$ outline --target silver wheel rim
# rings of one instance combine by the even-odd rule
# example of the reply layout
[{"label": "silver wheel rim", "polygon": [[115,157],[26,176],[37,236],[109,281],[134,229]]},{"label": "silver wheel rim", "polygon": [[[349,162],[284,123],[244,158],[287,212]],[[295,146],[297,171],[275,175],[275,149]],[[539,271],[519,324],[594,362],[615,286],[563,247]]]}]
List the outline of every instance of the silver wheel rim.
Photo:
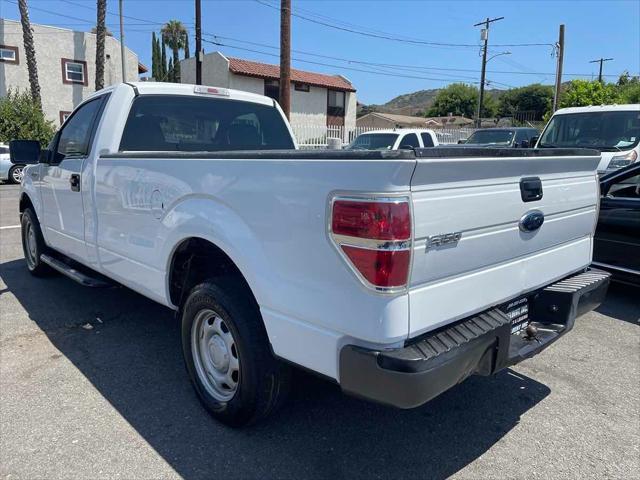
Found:
[{"label": "silver wheel rim", "polygon": [[35,232],[32,223],[28,220],[25,225],[25,234],[24,238],[25,242],[25,251],[26,259],[30,267],[33,268],[35,267],[37,258],[37,245],[35,236]]},{"label": "silver wheel rim", "polygon": [[208,393],[217,400],[226,402],[232,399],[237,390],[240,377],[240,362],[237,349],[233,335],[222,317],[211,309],[203,309],[196,315],[192,329],[191,342],[193,360],[199,379]]},{"label": "silver wheel rim", "polygon": [[23,167],[15,167],[12,171],[12,176],[13,180],[17,183],[21,183],[23,178]]}]

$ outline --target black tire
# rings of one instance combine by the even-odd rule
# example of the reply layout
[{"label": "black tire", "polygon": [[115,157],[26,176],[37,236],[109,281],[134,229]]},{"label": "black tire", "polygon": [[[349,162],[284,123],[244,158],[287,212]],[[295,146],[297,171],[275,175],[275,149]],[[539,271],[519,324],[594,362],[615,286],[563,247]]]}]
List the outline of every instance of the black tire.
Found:
[{"label": "black tire", "polygon": [[[21,221],[21,234],[23,251],[29,272],[33,275],[39,277],[45,276],[50,274],[54,271],[48,265],[43,263],[40,259],[40,255],[46,251],[46,247],[37,217],[31,208],[26,208],[22,214]],[[31,231],[33,236],[28,238]]]},{"label": "black tire", "polygon": [[[219,279],[206,281],[192,288],[183,306],[181,330],[183,351],[187,370],[200,400],[207,410],[220,422],[233,427],[239,427],[251,424],[267,416],[283,403],[289,388],[291,369],[273,356],[260,313],[245,283],[234,278],[223,277]],[[235,350],[232,350],[238,363],[238,380],[231,398],[222,400],[210,393],[212,383],[203,372],[203,361],[196,358],[201,336],[198,322],[203,322],[202,313],[215,312],[215,319],[223,322],[233,338]],[[209,353],[209,358],[215,357]]]},{"label": "black tire", "polygon": [[17,171],[22,172],[23,172],[24,166],[25,165],[14,165],[9,169],[8,176],[8,180],[7,180],[9,184],[18,184],[21,182],[13,177],[15,176],[15,175]]}]

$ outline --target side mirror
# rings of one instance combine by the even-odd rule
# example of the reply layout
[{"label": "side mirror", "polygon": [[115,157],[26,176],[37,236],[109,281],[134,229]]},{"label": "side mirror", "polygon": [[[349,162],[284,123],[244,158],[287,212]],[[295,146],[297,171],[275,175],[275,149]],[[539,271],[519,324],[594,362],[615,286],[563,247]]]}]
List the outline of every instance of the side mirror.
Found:
[{"label": "side mirror", "polygon": [[530,142],[527,140],[522,140],[519,146],[522,148],[529,148],[530,146]]},{"label": "side mirror", "polygon": [[538,141],[540,137],[538,136],[534,136],[530,138],[529,143],[529,148],[535,148]]},{"label": "side mirror", "polygon": [[457,143],[458,144],[465,144],[467,140],[468,139],[459,139]]},{"label": "side mirror", "polygon": [[402,145],[398,148],[401,150],[411,150],[415,151],[415,148],[413,146],[409,145]]},{"label": "side mirror", "polygon": [[13,140],[9,142],[10,157],[10,161],[15,164],[37,164],[40,160],[41,151],[40,142],[33,140]]}]

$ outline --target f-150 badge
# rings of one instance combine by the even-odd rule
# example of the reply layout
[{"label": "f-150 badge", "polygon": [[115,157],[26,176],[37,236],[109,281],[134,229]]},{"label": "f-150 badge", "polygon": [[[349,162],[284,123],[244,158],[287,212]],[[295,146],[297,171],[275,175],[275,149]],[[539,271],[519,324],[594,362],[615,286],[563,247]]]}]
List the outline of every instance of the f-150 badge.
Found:
[{"label": "f-150 badge", "polygon": [[454,232],[450,233],[430,236],[426,240],[426,251],[436,248],[443,247],[455,247],[458,243],[462,235],[462,232]]}]

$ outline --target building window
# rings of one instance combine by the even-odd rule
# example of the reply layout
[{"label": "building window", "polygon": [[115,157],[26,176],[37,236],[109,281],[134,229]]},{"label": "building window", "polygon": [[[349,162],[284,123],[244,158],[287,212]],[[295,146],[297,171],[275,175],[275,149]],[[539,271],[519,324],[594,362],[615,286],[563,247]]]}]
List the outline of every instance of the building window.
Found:
[{"label": "building window", "polygon": [[81,84],[85,86],[88,86],[87,69],[87,63],[84,61],[61,58],[63,84]]},{"label": "building window", "polygon": [[264,80],[264,95],[273,99],[279,102],[279,80]]},{"label": "building window", "polygon": [[0,45],[0,62],[18,64],[19,60],[18,47],[8,46],[4,45]]},{"label": "building window", "polygon": [[328,103],[327,114],[330,116],[344,117],[345,113],[345,92],[343,91],[328,90]]},{"label": "building window", "polygon": [[60,111],[59,113],[60,125],[62,125],[71,114],[73,112],[67,111]]},{"label": "building window", "polygon": [[294,87],[296,91],[307,92],[311,91],[310,90],[310,86],[309,84],[301,83],[295,83]]}]

